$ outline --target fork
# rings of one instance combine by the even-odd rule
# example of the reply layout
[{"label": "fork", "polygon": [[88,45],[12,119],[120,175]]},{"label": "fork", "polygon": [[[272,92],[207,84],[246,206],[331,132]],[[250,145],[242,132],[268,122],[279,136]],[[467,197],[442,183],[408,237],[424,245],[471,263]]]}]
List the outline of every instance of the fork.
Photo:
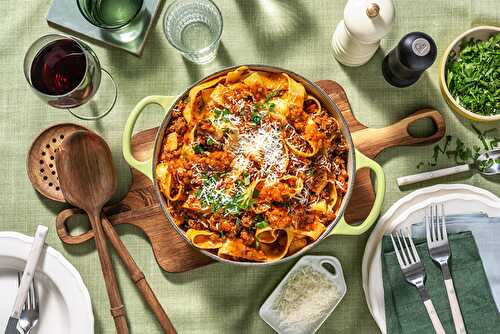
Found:
[{"label": "fork", "polygon": [[444,205],[441,204],[441,210],[438,210],[438,206],[434,204],[429,206],[426,210],[425,220],[426,226],[426,234],[427,244],[430,256],[440,266],[442,273],[452,314],[455,329],[458,334],[466,334],[466,331],[460,308],[455,291],[453,281],[450,272],[448,262],[451,255],[447,236],[446,225],[444,210]]},{"label": "fork", "polygon": [[[27,298],[20,315],[19,320],[19,326],[25,334],[29,334],[31,331],[37,324],[39,320],[39,307],[38,294],[35,285],[35,280],[34,277],[29,289]],[[18,276],[18,285],[20,285],[22,275],[19,271]]]},{"label": "fork", "polygon": [[431,300],[428,291],[425,286],[425,269],[418,254],[408,229],[407,228],[406,233],[402,230],[391,233],[391,238],[398,262],[405,278],[408,283],[415,286],[418,290],[421,299],[426,309],[435,331],[438,334],[445,334],[444,329]]}]

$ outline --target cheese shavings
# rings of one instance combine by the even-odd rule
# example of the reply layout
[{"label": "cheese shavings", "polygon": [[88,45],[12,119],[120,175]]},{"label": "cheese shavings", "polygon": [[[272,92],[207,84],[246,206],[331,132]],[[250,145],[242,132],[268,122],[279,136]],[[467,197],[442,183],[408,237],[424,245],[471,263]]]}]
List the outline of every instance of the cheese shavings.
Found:
[{"label": "cheese shavings", "polygon": [[287,164],[285,146],[281,136],[281,134],[276,124],[270,123],[264,123],[253,131],[241,135],[240,140],[240,144],[235,155],[242,155],[251,159],[259,163],[261,167],[257,176],[271,182],[274,181],[282,174],[285,169]]},{"label": "cheese shavings", "polygon": [[282,288],[271,309],[278,315],[280,327],[294,333],[307,333],[312,332],[327,315],[336,304],[341,297],[339,290],[326,276],[309,265],[305,265],[291,276]]}]

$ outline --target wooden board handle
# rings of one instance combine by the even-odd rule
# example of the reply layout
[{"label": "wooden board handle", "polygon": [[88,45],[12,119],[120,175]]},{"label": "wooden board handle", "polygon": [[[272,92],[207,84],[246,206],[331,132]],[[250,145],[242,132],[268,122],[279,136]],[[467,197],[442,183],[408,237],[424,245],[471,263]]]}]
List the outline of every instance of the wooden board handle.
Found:
[{"label": "wooden board handle", "polygon": [[[442,115],[436,110],[430,108],[426,108],[417,111],[403,119],[389,126],[382,128],[367,128],[353,133],[352,135],[356,148],[371,158],[375,157],[384,149],[396,146],[423,145],[435,142],[442,138],[446,131],[445,121]],[[431,135],[424,137],[416,137],[411,135],[408,129],[413,124],[418,121],[424,119],[428,119],[432,120],[436,127],[436,131]]]}]

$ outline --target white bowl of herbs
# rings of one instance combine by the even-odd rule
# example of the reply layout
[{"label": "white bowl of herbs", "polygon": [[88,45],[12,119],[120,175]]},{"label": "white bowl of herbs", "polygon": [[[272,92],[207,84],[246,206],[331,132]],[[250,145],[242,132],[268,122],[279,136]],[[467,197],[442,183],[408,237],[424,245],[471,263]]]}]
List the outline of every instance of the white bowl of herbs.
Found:
[{"label": "white bowl of herbs", "polygon": [[463,33],[454,40],[444,52],[440,68],[440,86],[442,94],[449,106],[457,113],[471,120],[482,122],[500,121],[500,27],[492,26],[479,26],[471,29]]}]

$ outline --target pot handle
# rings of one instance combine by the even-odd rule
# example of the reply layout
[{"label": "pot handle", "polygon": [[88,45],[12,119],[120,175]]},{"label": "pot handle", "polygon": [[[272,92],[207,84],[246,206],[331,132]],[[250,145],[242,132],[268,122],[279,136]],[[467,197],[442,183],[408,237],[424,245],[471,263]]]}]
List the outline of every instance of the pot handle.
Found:
[{"label": "pot handle", "polygon": [[384,198],[386,185],[385,182],[385,175],[381,166],[376,162],[363,155],[360,151],[355,150],[356,171],[362,168],[368,167],[375,173],[377,181],[375,201],[368,216],[361,224],[353,226],[348,224],[345,220],[344,216],[342,216],[337,224],[330,233],[330,235],[360,235],[369,229],[376,221],[380,213]]},{"label": "pot handle", "polygon": [[123,155],[128,164],[152,180],[153,180],[152,169],[152,157],[145,161],[138,161],[133,155],[131,149],[131,143],[134,127],[139,116],[149,104],[157,104],[164,108],[162,109],[168,110],[175,100],[176,96],[149,96],[142,99],[134,108],[127,119],[122,138],[122,147]]}]

